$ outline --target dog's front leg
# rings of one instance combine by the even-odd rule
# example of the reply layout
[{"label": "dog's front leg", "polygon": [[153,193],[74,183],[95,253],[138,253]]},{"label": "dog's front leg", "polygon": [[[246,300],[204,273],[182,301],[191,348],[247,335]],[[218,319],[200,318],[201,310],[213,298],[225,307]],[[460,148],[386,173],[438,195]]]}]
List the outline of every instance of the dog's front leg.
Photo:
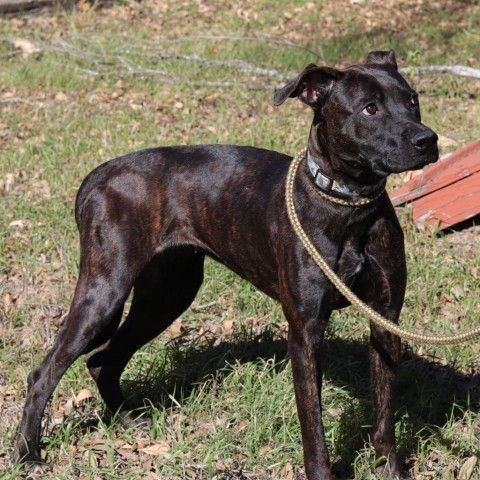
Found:
[{"label": "dog's front leg", "polygon": [[394,409],[394,395],[397,373],[401,350],[400,338],[372,324],[371,328],[370,351],[370,358],[373,399],[373,442],[377,459],[386,459],[377,467],[377,471],[390,480],[406,480],[410,478],[406,475],[396,452]]},{"label": "dog's front leg", "polygon": [[306,476],[310,480],[329,480],[334,478],[331,473],[328,451],[326,446],[321,407],[321,391],[322,375],[319,357],[320,349],[320,343],[319,339],[308,338],[308,332],[297,332],[291,327],[289,333],[289,353],[291,358],[296,400],[302,435]]},{"label": "dog's front leg", "polygon": [[[406,480],[411,479],[405,472],[396,452],[395,427],[395,389],[398,369],[401,353],[401,343],[400,338],[371,323],[370,352],[370,362],[373,399],[373,442],[377,459],[384,459],[376,470],[389,480]],[[371,241],[366,248],[372,273],[365,298],[373,309],[394,323],[398,323],[404,297],[406,274],[405,258],[403,254],[403,236],[396,220],[389,223],[380,223],[371,230]],[[391,245],[391,250],[386,249],[384,245]]]},{"label": "dog's front leg", "polygon": [[[286,294],[282,300],[282,304],[286,317],[289,322],[289,352],[292,365],[295,394],[302,435],[306,476],[310,480],[334,480],[331,472],[322,419],[321,396],[322,373],[320,358],[320,352],[325,331],[331,311],[321,306],[323,302],[309,300],[310,304],[301,301],[297,294]],[[303,304],[300,311],[299,303]]]}]

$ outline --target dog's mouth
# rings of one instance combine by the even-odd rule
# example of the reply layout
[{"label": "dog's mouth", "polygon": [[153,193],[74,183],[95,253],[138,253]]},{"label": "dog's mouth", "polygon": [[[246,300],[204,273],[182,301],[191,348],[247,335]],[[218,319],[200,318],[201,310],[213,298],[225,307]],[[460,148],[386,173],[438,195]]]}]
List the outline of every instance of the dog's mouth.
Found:
[{"label": "dog's mouth", "polygon": [[399,160],[395,159],[388,159],[384,162],[374,162],[372,166],[373,172],[377,175],[384,178],[393,173],[401,173],[414,170],[419,170],[430,164],[435,163],[439,158],[439,153],[437,145],[436,145],[427,152],[420,154],[414,152],[406,161],[403,157]]},{"label": "dog's mouth", "polygon": [[436,162],[439,158],[439,154],[438,145],[435,143],[429,150],[423,153],[419,154],[414,154],[412,157],[412,164],[408,166],[407,170],[416,170],[421,169],[428,165]]},{"label": "dog's mouth", "polygon": [[428,156],[428,157],[421,160],[414,169],[420,169],[428,165],[436,162],[439,158],[439,152],[437,146],[435,149],[435,153]]}]

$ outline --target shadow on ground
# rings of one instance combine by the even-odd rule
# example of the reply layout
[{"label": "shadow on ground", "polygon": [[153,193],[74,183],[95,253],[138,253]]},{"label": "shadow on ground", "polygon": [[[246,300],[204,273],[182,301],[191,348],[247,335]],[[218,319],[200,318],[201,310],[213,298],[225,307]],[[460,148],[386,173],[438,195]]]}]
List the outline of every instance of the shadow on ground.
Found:
[{"label": "shadow on ground", "polygon": [[[208,340],[183,336],[169,343],[166,365],[159,365],[155,372],[150,372],[150,380],[147,387],[142,380],[124,380],[122,386],[128,394],[136,393],[133,398],[138,407],[142,403],[142,398],[147,398],[155,404],[169,407],[176,403],[181,403],[201,382],[213,377],[219,382],[231,371],[230,364],[252,362],[259,360],[275,358],[279,370],[284,369],[288,358],[286,339],[275,337],[271,330],[267,329],[257,336],[235,335],[218,344],[215,338]],[[457,371],[451,367],[432,362],[405,349],[400,367],[396,410],[402,418],[404,432],[411,432],[411,436],[403,434],[399,447],[400,454],[406,457],[438,427],[443,427],[456,413],[460,418],[466,408],[478,412],[480,397],[480,374],[470,375]],[[332,468],[340,478],[351,478],[353,472],[352,465],[358,452],[368,440],[369,428],[357,433],[352,432],[352,425],[371,425],[371,411],[369,365],[369,348],[367,342],[347,340],[340,338],[330,338],[326,341],[324,357],[324,376],[327,381],[350,392],[360,402],[354,411],[344,411],[339,419],[340,429],[337,452]]]}]

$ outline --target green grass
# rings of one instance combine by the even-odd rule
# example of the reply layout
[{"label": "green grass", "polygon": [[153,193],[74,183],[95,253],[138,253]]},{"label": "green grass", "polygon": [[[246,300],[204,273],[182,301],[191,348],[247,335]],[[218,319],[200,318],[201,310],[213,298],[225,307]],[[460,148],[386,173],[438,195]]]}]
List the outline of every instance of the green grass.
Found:
[{"label": "green grass", "polygon": [[[99,163],[127,152],[157,145],[208,143],[248,144],[294,153],[307,139],[311,113],[303,106],[292,101],[275,110],[271,105],[273,90],[310,62],[343,66],[363,60],[369,50],[396,48],[400,66],[440,64],[478,66],[480,9],[473,1],[458,9],[457,2],[398,2],[394,11],[374,4],[375,15],[368,17],[369,3],[284,1],[242,2],[237,8],[223,2],[160,2],[150,0],[84,12],[59,10],[0,21],[0,410],[0,479],[13,480],[20,476],[11,463],[14,438],[23,405],[27,373],[42,360],[68,310],[78,268],[78,240],[73,215],[74,196],[84,176]],[[286,344],[286,324],[279,306],[227,270],[209,260],[204,284],[193,308],[184,314],[179,324],[136,354],[123,377],[123,389],[140,411],[154,418],[151,428],[125,429],[107,414],[81,359],[66,373],[46,411],[42,442],[47,460],[52,464],[51,478],[236,479],[303,478],[302,450]],[[396,425],[400,452],[415,479],[456,479],[461,465],[479,451],[479,347],[473,343],[454,347],[405,346],[399,380]],[[324,357],[325,377],[323,395],[326,434],[334,469],[339,478],[371,479],[375,461],[371,440],[371,407],[368,372],[368,327],[365,319],[350,308],[332,316]],[[406,209],[398,209],[406,233],[409,283],[402,321],[406,327],[454,334],[477,324],[480,265],[478,236],[464,237],[465,246],[452,243],[450,236],[429,236],[415,228]],[[410,73],[409,80],[421,94],[423,121],[442,135],[443,154],[480,137],[479,85],[474,80],[442,76],[418,77]],[[12,42],[20,38],[29,40],[42,50],[23,58]],[[70,409],[72,398],[87,387],[94,396]],[[390,185],[402,182],[398,175]],[[480,475],[478,466],[471,479]]]}]

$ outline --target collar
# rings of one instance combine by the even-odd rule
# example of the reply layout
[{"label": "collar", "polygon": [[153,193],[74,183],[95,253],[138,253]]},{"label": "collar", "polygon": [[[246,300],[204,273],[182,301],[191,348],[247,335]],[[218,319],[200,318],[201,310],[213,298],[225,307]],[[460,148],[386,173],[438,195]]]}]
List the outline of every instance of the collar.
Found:
[{"label": "collar", "polygon": [[307,151],[307,161],[309,169],[313,177],[314,182],[318,188],[330,197],[328,198],[336,198],[335,194],[339,194],[344,198],[346,197],[354,202],[362,202],[359,204],[369,203],[379,197],[383,192],[385,188],[386,180],[381,181],[379,184],[361,191],[353,189],[344,184],[338,182],[322,172],[320,167],[316,164],[308,150]]}]

